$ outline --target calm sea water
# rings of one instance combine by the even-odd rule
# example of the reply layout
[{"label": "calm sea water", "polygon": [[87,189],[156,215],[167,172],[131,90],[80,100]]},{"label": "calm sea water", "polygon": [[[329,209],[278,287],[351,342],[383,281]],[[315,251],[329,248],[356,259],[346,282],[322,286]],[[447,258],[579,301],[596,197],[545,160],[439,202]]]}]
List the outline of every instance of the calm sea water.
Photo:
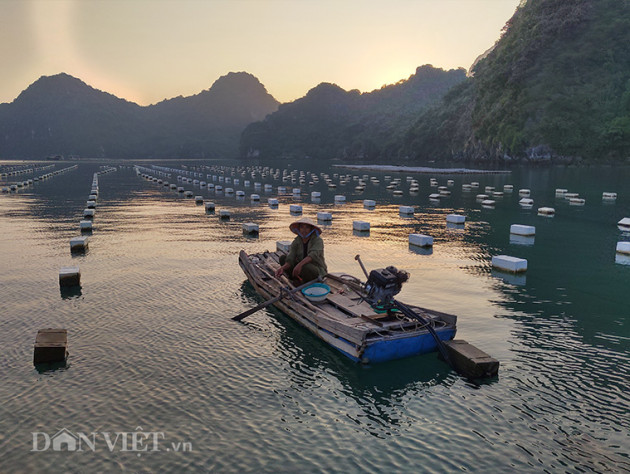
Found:
[{"label": "calm sea water", "polygon": [[[99,176],[100,193],[88,253],[72,256],[68,240],[77,235],[94,174],[106,163],[79,162],[77,169],[0,197],[1,313],[0,472],[196,472],[506,472],[621,472],[630,470],[630,305],[630,262],[614,252],[617,242],[630,240],[616,225],[630,214],[630,169],[603,168],[514,170],[510,175],[423,175],[325,169],[294,165],[297,170],[373,176],[381,180],[356,193],[354,180],[331,191],[322,180],[314,186],[237,175],[241,185],[220,184],[247,192],[244,201],[183,185],[233,213],[225,223],[190,200],[140,177],[128,166]],[[264,204],[279,186],[301,187],[305,217],[330,209],[334,221],[324,231],[328,269],[362,275],[354,256],[359,253],[368,269],[394,265],[412,273],[400,296],[400,300],[459,315],[458,336],[501,360],[500,377],[477,385],[460,378],[433,354],[367,367],[351,362],[272,307],[236,324],[229,318],[261,302],[236,263],[239,250],[254,252],[275,248],[275,241],[289,239],[291,196],[281,196],[277,210]],[[38,328],[62,327],[68,330],[70,356],[66,366],[37,371],[32,365],[33,345]],[[491,256],[502,254],[528,259],[528,272],[517,278],[492,271]],[[57,279],[60,267],[79,265],[82,275],[80,292],[61,293]],[[501,190],[504,184],[514,184],[514,192],[497,200],[495,209],[483,209],[474,197],[489,185]],[[535,243],[524,245],[510,241],[510,224],[536,226]],[[444,185],[453,178],[452,195],[433,205],[429,200],[431,176]],[[56,451],[46,443],[60,435],[80,437],[81,451]],[[408,246],[408,233],[430,234],[436,241],[430,254]],[[555,188],[565,188],[587,199],[583,207],[555,198]],[[395,197],[386,187],[385,175],[402,178],[403,197]],[[531,188],[534,210],[520,209],[518,189]],[[467,216],[464,228],[447,228],[444,217],[453,212]],[[353,235],[352,220],[370,221],[370,236]],[[273,184],[273,193],[243,187],[244,179]],[[243,222],[258,222],[261,234],[256,238],[243,236]],[[410,196],[406,176],[419,180],[420,192]],[[537,207],[555,207],[555,218],[538,217]],[[399,205],[416,206],[413,218],[399,216]],[[615,203],[602,202],[602,192],[618,192]],[[462,192],[462,184],[479,181],[479,190]],[[373,211],[363,209],[363,198],[378,201]],[[250,205],[249,194],[259,192],[262,204]],[[335,206],[334,194],[345,194],[348,203]],[[312,190],[322,191],[321,203],[310,202]],[[47,171],[19,177],[22,181]]]}]

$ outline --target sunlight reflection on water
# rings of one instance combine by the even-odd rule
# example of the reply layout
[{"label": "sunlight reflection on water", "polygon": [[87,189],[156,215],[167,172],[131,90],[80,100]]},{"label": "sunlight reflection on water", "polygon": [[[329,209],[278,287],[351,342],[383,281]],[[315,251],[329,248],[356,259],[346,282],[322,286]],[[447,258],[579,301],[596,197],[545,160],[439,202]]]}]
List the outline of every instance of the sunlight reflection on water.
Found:
[{"label": "sunlight reflection on water", "polygon": [[[404,196],[394,197],[386,188],[388,173],[367,171],[381,182],[357,194],[354,180],[331,191],[323,179],[312,186],[259,177],[233,188],[246,190],[244,200],[185,184],[185,188],[216,202],[216,213],[206,213],[197,203],[125,169],[99,177],[100,191],[88,253],[71,257],[68,239],[76,236],[95,164],[81,163],[77,170],[0,197],[3,315],[0,319],[6,382],[0,388],[4,403],[0,425],[0,466],[3,471],[62,469],[104,470],[114,466],[130,470],[303,471],[422,471],[519,469],[526,471],[624,467],[629,463],[622,448],[628,445],[630,339],[624,295],[630,281],[629,266],[619,264],[613,246],[624,237],[615,224],[630,208],[628,195],[604,207],[594,191],[623,189],[629,173],[597,171],[597,190],[587,189],[579,171],[517,170],[506,176],[455,176],[450,196],[433,205],[426,197],[437,189],[429,185],[429,175],[417,175],[420,191],[409,195],[406,174],[399,175]],[[362,275],[354,257],[358,253],[368,269],[394,265],[411,273],[399,299],[458,315],[458,335],[501,360],[500,378],[477,386],[457,377],[434,354],[367,367],[354,364],[271,307],[236,325],[229,317],[261,302],[237,265],[237,251],[258,252],[275,248],[275,241],[289,239],[290,204],[302,204],[304,216],[315,218],[318,211],[332,212],[333,222],[323,226],[329,270]],[[102,450],[82,457],[65,453],[34,453],[26,459],[32,431],[53,432],[62,427],[77,431],[105,430],[132,431],[138,426],[166,432],[169,438],[193,441],[193,453],[156,453],[140,457]],[[40,373],[32,368],[32,345],[36,330],[45,327],[68,327],[71,356],[65,369]],[[460,187],[471,180],[497,187],[513,182],[515,193],[503,196],[494,209],[485,209]],[[510,254],[529,259],[526,275],[496,275],[490,264],[492,255]],[[537,202],[555,204],[558,214],[551,220],[519,208],[518,188],[529,187]],[[81,292],[61,295],[57,280],[59,268],[71,263],[82,268]],[[508,229],[514,223],[537,226],[534,245],[513,244]],[[577,210],[554,198],[555,186],[580,190],[588,204]],[[429,253],[409,247],[409,233],[431,234],[435,241]],[[370,236],[356,236],[352,230],[352,220],[370,221]],[[448,228],[445,217],[453,212],[467,216],[463,228]],[[240,226],[246,221],[260,224],[259,237],[245,237]],[[278,185],[302,188],[301,198],[276,193]],[[274,184],[272,193],[254,190],[253,181]],[[399,205],[415,206],[413,216],[400,216]],[[219,221],[219,208],[233,212],[229,221]],[[249,195],[255,192],[261,195],[261,203],[251,206]],[[364,198],[377,201],[373,211],[363,208]],[[346,204],[334,205],[335,194],[346,194]],[[310,190],[321,191],[320,203],[311,202]],[[280,203],[271,209],[264,199],[274,196]]]}]

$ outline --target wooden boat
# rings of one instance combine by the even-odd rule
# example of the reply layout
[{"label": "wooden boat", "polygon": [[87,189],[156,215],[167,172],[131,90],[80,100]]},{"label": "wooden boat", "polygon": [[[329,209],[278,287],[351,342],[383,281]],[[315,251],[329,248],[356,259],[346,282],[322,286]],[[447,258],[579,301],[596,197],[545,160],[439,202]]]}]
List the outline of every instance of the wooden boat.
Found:
[{"label": "wooden boat", "polygon": [[328,273],[322,281],[332,289],[323,302],[312,303],[299,291],[293,291],[295,287],[284,275],[279,279],[274,276],[279,265],[279,258],[284,252],[278,251],[249,255],[243,250],[239,256],[239,264],[258,294],[268,300],[285,294],[273,304],[311,332],[354,361],[365,363],[377,363],[432,352],[438,349],[434,334],[442,341],[452,341],[456,332],[456,316],[422,308],[417,306],[405,305],[418,315],[419,319],[408,316],[397,310],[382,312],[370,305],[365,285],[352,275],[341,273]]}]

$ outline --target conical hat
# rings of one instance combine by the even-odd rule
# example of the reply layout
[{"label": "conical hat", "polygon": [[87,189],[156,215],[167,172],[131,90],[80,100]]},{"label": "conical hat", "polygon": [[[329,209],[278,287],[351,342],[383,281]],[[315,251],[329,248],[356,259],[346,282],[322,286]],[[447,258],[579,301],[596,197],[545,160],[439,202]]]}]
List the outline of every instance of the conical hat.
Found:
[{"label": "conical hat", "polygon": [[298,234],[298,229],[297,229],[300,224],[307,224],[313,227],[316,231],[318,235],[322,232],[321,228],[311,219],[306,217],[303,217],[298,220],[292,223],[289,227],[292,232],[296,234]]}]

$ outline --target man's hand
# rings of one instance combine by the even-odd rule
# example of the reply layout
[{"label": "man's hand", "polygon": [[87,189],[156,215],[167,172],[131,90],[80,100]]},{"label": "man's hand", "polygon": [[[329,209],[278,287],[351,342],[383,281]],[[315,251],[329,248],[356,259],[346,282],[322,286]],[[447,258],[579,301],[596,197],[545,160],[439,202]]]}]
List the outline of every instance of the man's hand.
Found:
[{"label": "man's hand", "polygon": [[302,269],[302,265],[300,264],[299,264],[295,266],[293,271],[292,274],[294,279],[297,279],[301,281],[301,279],[300,274]]},{"label": "man's hand", "polygon": [[284,272],[284,266],[281,266],[276,270],[275,275],[277,278],[281,277]]}]

